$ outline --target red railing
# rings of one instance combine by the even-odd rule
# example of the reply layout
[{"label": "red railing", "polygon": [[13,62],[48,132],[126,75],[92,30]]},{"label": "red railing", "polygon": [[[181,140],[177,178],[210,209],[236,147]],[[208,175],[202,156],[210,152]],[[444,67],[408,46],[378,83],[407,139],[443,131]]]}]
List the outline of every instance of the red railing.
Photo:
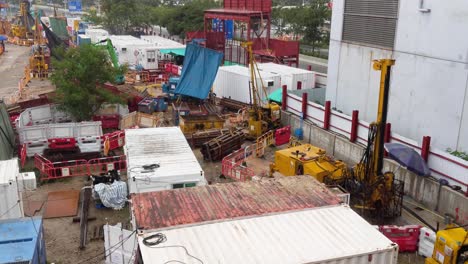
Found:
[{"label": "red railing", "polygon": [[[331,131],[362,144],[367,144],[367,137],[369,124],[361,120],[358,120],[358,111],[354,113],[355,117],[353,118],[344,114],[331,110],[331,104],[328,100],[325,107],[311,102],[305,102],[298,96],[292,94],[288,94],[284,97],[287,99],[286,110],[299,116],[301,115],[304,102],[307,106],[305,119],[310,121],[327,130]],[[386,141],[390,141],[398,142],[413,148],[424,155],[427,155],[427,162],[435,177],[447,179],[450,183],[462,186],[468,196],[468,181],[466,177],[468,166],[465,162],[445,152],[429,146],[426,136],[426,143],[420,145],[414,141],[400,136],[392,132],[388,131],[389,135]]]}]

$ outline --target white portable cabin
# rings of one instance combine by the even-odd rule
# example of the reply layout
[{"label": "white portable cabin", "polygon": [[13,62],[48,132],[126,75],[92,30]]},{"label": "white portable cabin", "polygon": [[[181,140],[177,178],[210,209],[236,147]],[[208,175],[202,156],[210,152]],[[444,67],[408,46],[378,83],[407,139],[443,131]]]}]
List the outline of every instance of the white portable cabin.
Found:
[{"label": "white portable cabin", "polygon": [[[236,65],[232,66],[223,66],[219,68],[218,72],[213,85],[213,90],[218,98],[229,98],[244,103],[251,103],[250,80],[251,78],[249,68],[243,66]],[[262,101],[266,101],[269,94],[281,87],[281,79],[280,75],[267,72],[260,72],[261,79],[263,82],[267,94],[264,93],[261,87],[257,87]],[[260,84],[260,77],[257,75],[257,83]]]},{"label": "white portable cabin", "polygon": [[1,198],[0,207],[0,220],[5,219],[19,218],[24,217],[23,205],[21,193],[22,191],[22,185],[18,186],[19,170],[18,158],[13,159],[0,161],[0,200]]},{"label": "white portable cabin", "polygon": [[184,49],[187,47],[186,46],[180,43],[170,39],[155,35],[143,35],[139,37],[144,41],[153,45],[157,48],[157,58],[161,60],[164,59],[169,59],[171,55],[163,54],[158,50],[165,49]]},{"label": "white portable cabin", "polygon": [[[346,205],[337,205],[257,216],[200,223],[173,227],[161,228],[137,237],[143,263],[148,264],[161,264],[169,262],[190,263],[222,263],[227,264],[282,263],[301,264],[306,263],[361,264],[396,264],[398,257],[398,245],[388,239],[354,211]],[[144,239],[156,233],[162,233],[167,238],[167,242],[155,247],[145,245]],[[181,248],[177,248],[170,245],[176,245]]]},{"label": "white portable cabin", "polygon": [[316,77],[315,72],[310,71],[285,65],[278,64],[274,63],[258,63],[258,68],[259,66],[260,71],[268,72],[274,74],[279,74],[281,77],[281,85],[287,85],[287,90],[297,90],[297,83],[300,81],[302,84],[302,89],[306,89],[315,88],[316,82]]},{"label": "white portable cabin", "polygon": [[152,45],[138,38],[128,35],[112,35],[108,37],[111,40],[115,50],[118,57],[119,64],[122,65],[127,64],[131,69],[135,69],[138,65],[146,69],[158,69],[158,61],[156,57],[156,48]]},{"label": "white portable cabin", "polygon": [[188,187],[206,185],[204,173],[200,165],[182,132],[179,127],[162,127],[155,128],[129,129],[125,130],[125,145],[124,149],[127,159],[127,169],[129,193],[141,193]]},{"label": "white portable cabin", "polygon": [[100,41],[109,37],[109,32],[101,28],[94,28],[90,27],[90,28],[85,29],[85,35],[91,39],[91,43],[94,44]]}]

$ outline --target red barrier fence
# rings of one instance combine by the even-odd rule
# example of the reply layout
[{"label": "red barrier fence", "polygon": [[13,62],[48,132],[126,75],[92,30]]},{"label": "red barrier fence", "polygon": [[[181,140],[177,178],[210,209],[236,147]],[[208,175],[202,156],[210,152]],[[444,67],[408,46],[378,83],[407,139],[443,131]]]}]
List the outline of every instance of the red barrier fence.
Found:
[{"label": "red barrier fence", "polygon": [[255,144],[247,147],[248,148],[243,148],[238,150],[223,158],[222,163],[222,175],[228,177],[237,181],[246,181],[251,180],[252,177],[255,176],[255,172],[251,169],[243,165],[245,158],[253,154],[256,148],[255,149]]},{"label": "red barrier fence", "polygon": [[118,156],[94,159],[88,161],[80,159],[81,160],[74,160],[59,162],[52,162],[39,154],[35,154],[34,159],[35,166],[39,171],[41,176],[40,179],[45,180],[73,177],[80,176],[98,175],[102,173],[106,173],[110,170],[115,169],[119,170],[126,169],[126,160],[125,156]]}]

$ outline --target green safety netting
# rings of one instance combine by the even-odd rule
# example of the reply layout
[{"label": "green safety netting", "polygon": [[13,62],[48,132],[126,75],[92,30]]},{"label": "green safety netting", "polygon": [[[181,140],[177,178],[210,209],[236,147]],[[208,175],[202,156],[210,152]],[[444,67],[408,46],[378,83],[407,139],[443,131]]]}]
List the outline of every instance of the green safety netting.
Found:
[{"label": "green safety netting", "polygon": [[160,52],[164,54],[176,55],[181,56],[185,56],[185,48],[175,48],[171,49],[161,49]]}]

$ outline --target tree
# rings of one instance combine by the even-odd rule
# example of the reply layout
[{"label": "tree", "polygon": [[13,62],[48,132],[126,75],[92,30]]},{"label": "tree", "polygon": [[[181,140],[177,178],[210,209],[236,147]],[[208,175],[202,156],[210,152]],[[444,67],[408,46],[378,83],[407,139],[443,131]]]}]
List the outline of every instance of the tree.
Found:
[{"label": "tree", "polygon": [[314,3],[304,9],[303,24],[303,28],[302,33],[304,41],[311,44],[314,52],[318,44],[324,41],[327,37],[327,35],[322,29],[326,20],[331,20],[331,12],[327,5],[328,0],[315,0]]},{"label": "tree", "polygon": [[90,120],[96,111],[99,110],[103,103],[123,103],[123,100],[110,92],[99,87],[106,82],[111,82],[115,80],[117,75],[123,73],[124,68],[116,69],[110,64],[108,55],[104,50],[92,45],[85,45],[77,48],[71,48],[65,52],[63,60],[59,61],[53,59],[52,64],[54,71],[51,80],[56,87],[56,96],[55,100],[61,110],[68,113],[78,121],[85,121]]}]

